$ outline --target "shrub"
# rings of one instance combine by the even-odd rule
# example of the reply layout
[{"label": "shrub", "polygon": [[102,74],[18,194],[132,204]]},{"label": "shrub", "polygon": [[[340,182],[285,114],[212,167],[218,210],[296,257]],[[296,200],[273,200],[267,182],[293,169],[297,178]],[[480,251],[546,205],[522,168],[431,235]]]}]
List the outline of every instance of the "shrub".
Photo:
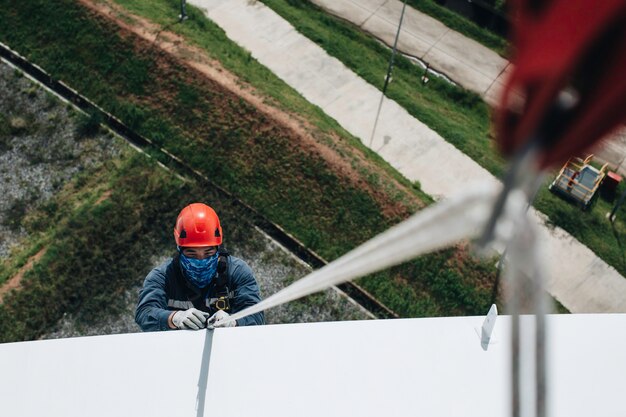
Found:
[{"label": "shrub", "polygon": [[78,139],[89,137],[96,135],[100,130],[101,125],[102,121],[102,117],[99,112],[95,112],[85,115],[86,114],[81,114],[76,125],[76,134]]}]

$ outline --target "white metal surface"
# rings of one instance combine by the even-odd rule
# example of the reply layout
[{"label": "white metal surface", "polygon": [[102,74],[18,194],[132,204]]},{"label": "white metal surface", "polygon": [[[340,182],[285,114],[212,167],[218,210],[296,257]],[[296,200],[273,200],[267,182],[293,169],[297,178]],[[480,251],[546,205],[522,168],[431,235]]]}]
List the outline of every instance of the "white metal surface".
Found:
[{"label": "white metal surface", "polygon": [[[510,316],[500,316],[495,324],[494,335],[486,351],[481,347],[480,332],[483,317],[442,318],[280,325],[193,332],[183,331],[91,337],[6,344],[0,345],[0,415],[13,417],[56,416],[68,417],[127,416],[257,416],[430,416],[504,416],[509,414],[510,384]],[[548,315],[548,416],[623,417],[626,413],[623,391],[626,383],[626,315]]]}]

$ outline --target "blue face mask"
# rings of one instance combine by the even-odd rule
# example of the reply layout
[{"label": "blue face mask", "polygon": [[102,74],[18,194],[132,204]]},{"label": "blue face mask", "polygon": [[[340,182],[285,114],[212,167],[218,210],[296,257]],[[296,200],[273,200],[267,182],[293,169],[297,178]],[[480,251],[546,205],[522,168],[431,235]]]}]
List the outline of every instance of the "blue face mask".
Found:
[{"label": "blue face mask", "polygon": [[200,259],[186,257],[180,250],[180,264],[185,273],[185,276],[196,286],[200,288],[206,287],[211,281],[217,271],[218,259],[218,254],[217,252],[211,257]]}]

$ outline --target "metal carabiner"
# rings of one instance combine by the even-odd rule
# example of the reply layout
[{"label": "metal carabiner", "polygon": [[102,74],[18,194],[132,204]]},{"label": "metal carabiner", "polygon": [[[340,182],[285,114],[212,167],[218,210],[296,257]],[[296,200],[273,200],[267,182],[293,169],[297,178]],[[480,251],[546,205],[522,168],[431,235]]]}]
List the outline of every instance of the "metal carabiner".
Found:
[{"label": "metal carabiner", "polygon": [[215,307],[216,309],[226,311],[230,309],[229,301],[228,297],[227,297],[221,296],[223,297],[219,297],[215,303]]}]

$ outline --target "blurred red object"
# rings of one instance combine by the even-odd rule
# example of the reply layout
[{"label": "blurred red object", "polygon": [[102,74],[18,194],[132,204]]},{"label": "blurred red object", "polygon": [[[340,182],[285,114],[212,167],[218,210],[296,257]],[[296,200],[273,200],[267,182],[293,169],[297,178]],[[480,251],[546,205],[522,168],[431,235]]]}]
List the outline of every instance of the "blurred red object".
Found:
[{"label": "blurred red object", "polygon": [[626,120],[626,0],[511,0],[514,24],[512,41],[514,69],[506,83],[496,119],[499,145],[504,154],[510,156],[530,141],[538,141],[540,148],[540,168],[562,163],[570,157],[582,153],[620,123]]}]

